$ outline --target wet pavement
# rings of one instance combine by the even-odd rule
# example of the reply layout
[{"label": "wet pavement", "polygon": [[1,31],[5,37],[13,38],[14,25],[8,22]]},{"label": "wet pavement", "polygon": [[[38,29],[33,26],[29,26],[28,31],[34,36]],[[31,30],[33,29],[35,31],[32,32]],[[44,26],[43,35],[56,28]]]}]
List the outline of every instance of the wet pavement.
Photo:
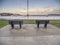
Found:
[{"label": "wet pavement", "polygon": [[0,29],[0,45],[60,45],[60,28],[58,28],[52,25],[48,24],[48,27],[46,28],[45,29],[43,25],[40,25],[40,28],[38,29],[35,24],[23,24],[22,27],[22,29],[19,28],[19,25],[15,25],[15,28],[13,29],[12,30],[10,25],[8,25]]}]

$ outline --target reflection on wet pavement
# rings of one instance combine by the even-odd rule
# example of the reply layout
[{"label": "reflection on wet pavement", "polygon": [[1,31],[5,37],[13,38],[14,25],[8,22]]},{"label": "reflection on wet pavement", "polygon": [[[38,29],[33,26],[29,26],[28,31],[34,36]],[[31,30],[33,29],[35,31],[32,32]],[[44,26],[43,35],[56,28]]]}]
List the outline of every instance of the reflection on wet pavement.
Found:
[{"label": "reflection on wet pavement", "polygon": [[17,25],[16,24],[14,29],[11,29],[10,25],[8,25],[0,29],[0,45],[60,45],[60,42],[59,44],[60,40],[60,28],[58,28],[52,25],[48,24],[48,27],[46,28],[43,27],[43,25],[40,25],[40,28],[38,29],[35,24],[23,24],[22,29],[19,29],[19,26]]}]

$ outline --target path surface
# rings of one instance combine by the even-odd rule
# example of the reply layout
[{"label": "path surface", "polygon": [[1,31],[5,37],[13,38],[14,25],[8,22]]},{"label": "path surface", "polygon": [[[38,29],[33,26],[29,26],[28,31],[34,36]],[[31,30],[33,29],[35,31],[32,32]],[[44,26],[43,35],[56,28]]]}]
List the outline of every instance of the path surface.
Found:
[{"label": "path surface", "polygon": [[48,24],[48,25],[47,29],[42,26],[44,25],[40,25],[40,28],[38,30],[35,24],[23,24],[22,29],[19,29],[19,26],[17,25],[16,24],[14,29],[11,29],[10,25],[8,25],[0,29],[0,45],[60,45],[60,28],[58,28],[52,25]]}]

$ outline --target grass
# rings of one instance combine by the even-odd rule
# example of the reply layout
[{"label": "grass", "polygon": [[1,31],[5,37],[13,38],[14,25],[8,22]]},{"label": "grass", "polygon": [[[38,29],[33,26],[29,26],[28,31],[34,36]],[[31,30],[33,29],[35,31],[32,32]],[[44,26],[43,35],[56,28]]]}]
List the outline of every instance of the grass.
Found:
[{"label": "grass", "polygon": [[24,23],[27,24],[35,24],[35,20],[25,20]]},{"label": "grass", "polygon": [[[60,28],[60,21],[55,21],[57,20],[53,21],[50,21],[49,25],[50,24],[54,25]],[[29,21],[24,21],[25,24],[35,24],[35,20],[27,20]]]},{"label": "grass", "polygon": [[[60,21],[54,20],[56,21],[50,21],[50,23],[48,23],[56,26],[60,28]],[[35,24],[35,21],[33,20],[27,20],[29,21],[24,21],[24,23],[25,23],[28,24],[26,23],[31,24]]]},{"label": "grass", "polygon": [[[0,28],[4,27],[4,26],[8,25],[8,21],[4,20],[2,20],[4,21],[0,20]],[[50,24],[54,25],[60,28],[60,21],[50,21]],[[25,20],[24,23],[27,24],[35,24],[35,21],[33,20]]]},{"label": "grass", "polygon": [[[4,20],[0,20],[0,28],[4,27],[4,26],[8,25],[8,21]],[[24,23],[27,24],[35,24],[35,21],[33,20],[25,20]]]},{"label": "grass", "polygon": [[1,28],[7,25],[8,23],[8,21],[4,20],[0,20],[0,28]]},{"label": "grass", "polygon": [[50,21],[50,24],[54,25],[60,28],[60,21]]}]

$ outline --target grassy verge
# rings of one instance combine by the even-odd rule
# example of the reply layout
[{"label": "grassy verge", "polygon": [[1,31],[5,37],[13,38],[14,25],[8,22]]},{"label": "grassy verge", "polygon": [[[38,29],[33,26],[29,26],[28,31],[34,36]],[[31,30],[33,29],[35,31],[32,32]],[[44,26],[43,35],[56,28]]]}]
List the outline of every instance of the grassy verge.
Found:
[{"label": "grassy verge", "polygon": [[[60,21],[55,21],[57,20],[53,21],[50,21],[49,25],[50,24],[54,25],[60,28]],[[27,20],[29,21],[24,21],[25,24],[35,24],[35,21],[33,20]]]},{"label": "grassy verge", "polygon": [[[54,25],[60,28],[60,21],[50,21],[50,24]],[[0,28],[8,24],[8,21],[4,20],[2,20],[4,21],[0,20]],[[35,24],[35,21],[33,20],[25,20],[24,23],[27,24]]]},{"label": "grassy verge", "polygon": [[4,20],[0,20],[0,28],[1,28],[8,24],[8,21]]},{"label": "grassy verge", "polygon": [[27,24],[35,24],[35,20],[25,20],[24,23]]},{"label": "grassy verge", "polygon": [[60,21],[50,21],[50,24],[54,25],[60,28]]}]

